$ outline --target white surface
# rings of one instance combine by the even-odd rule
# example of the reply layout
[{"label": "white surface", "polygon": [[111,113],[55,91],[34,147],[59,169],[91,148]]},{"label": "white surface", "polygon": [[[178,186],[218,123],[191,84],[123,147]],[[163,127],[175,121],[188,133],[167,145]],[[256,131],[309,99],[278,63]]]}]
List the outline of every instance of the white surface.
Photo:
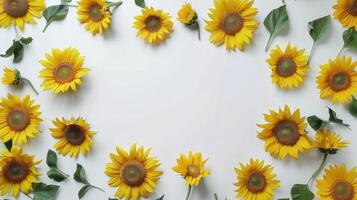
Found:
[{"label": "white surface", "polygon": [[[5,96],[8,91],[20,95],[31,94],[41,106],[43,123],[41,127],[42,134],[25,147],[25,152],[35,154],[38,159],[42,159],[41,172],[46,174],[45,156],[47,151],[55,142],[48,129],[53,126],[51,120],[57,117],[85,116],[98,133],[94,138],[94,147],[87,158],[80,156],[77,160],[66,157],[59,157],[59,166],[66,172],[73,174],[77,161],[83,165],[87,171],[89,182],[105,189],[106,193],[95,190],[90,191],[85,198],[89,200],[106,199],[113,196],[115,189],[107,186],[108,177],[104,174],[105,164],[110,161],[108,154],[115,151],[115,146],[121,146],[127,149],[134,143],[153,148],[152,155],[160,159],[164,173],[152,198],[165,194],[167,200],[183,200],[187,189],[183,180],[171,170],[179,153],[186,153],[190,150],[203,152],[204,156],[210,158],[207,164],[212,173],[199,188],[194,190],[191,200],[202,200],[213,199],[213,192],[233,199],[236,179],[236,175],[233,169],[240,162],[246,163],[251,158],[260,158],[273,165],[281,183],[281,188],[277,190],[275,198],[288,197],[291,185],[295,183],[305,183],[320,163],[320,155],[313,151],[308,154],[301,155],[301,159],[297,161],[290,159],[282,161],[273,158],[263,150],[263,141],[256,138],[257,129],[256,124],[264,122],[261,114],[287,104],[294,108],[300,107],[304,116],[315,114],[327,118],[327,110],[325,106],[332,106],[341,118],[351,125],[353,130],[339,129],[343,137],[352,141],[352,146],[329,159],[329,164],[345,162],[350,166],[357,164],[355,157],[357,149],[355,130],[357,130],[356,118],[351,117],[342,105],[333,106],[328,101],[320,100],[315,80],[320,65],[335,56],[342,45],[342,28],[339,22],[334,20],[326,38],[317,48],[311,64],[312,68],[301,89],[289,91],[282,91],[272,84],[270,78],[270,71],[265,61],[267,57],[264,48],[269,36],[262,23],[266,15],[273,9],[281,5],[281,0],[257,0],[254,5],[260,10],[256,18],[261,24],[255,34],[253,44],[247,46],[246,53],[225,51],[223,47],[216,47],[208,41],[209,33],[202,31],[202,40],[198,41],[196,33],[189,30],[176,20],[176,14],[184,0],[171,1],[159,0],[146,3],[169,12],[174,18],[174,31],[169,39],[159,47],[152,47],[136,37],[136,30],[131,28],[134,16],[140,13],[133,0],[128,0],[114,13],[111,32],[105,36],[92,37],[76,19],[75,9],[71,8],[65,21],[53,23],[45,33],[41,32],[45,23],[44,19],[40,19],[37,26],[26,25],[24,35],[33,37],[34,41],[25,51],[24,60],[19,64],[13,65],[10,59],[0,59],[1,71],[5,65],[16,67],[39,88],[41,81],[37,76],[42,67],[38,62],[54,47],[63,48],[70,46],[78,48],[82,55],[86,56],[85,65],[92,69],[79,93],[72,95],[54,95],[50,92],[41,91],[38,97],[28,87],[21,91],[14,91],[2,85],[0,91],[0,96]],[[283,48],[290,41],[309,52],[312,42],[307,32],[307,22],[332,13],[333,0],[288,0],[287,5],[291,24],[289,33],[275,39],[273,45],[280,44]],[[71,179],[63,183],[58,200],[74,200],[81,185]],[[207,19],[208,9],[213,6],[213,1],[203,1],[191,0],[192,4],[197,10],[201,18]],[[6,50],[14,36],[13,28],[8,30],[0,29],[1,52]],[[52,183],[44,174],[40,180]],[[59,1],[47,1],[47,5],[53,5]],[[19,199],[28,199],[22,195]]]}]

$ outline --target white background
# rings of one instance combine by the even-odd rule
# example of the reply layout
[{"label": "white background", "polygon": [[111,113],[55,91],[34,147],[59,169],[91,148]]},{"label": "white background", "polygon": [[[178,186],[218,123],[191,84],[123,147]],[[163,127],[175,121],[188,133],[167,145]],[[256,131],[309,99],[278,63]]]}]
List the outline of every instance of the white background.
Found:
[{"label": "white background", "polygon": [[[148,5],[163,9],[173,16],[174,30],[169,39],[159,47],[152,47],[136,37],[136,30],[131,28],[134,16],[140,14],[140,9],[136,7],[133,0],[128,0],[114,13],[111,30],[107,35],[92,37],[76,19],[76,11],[72,7],[65,21],[53,23],[46,32],[41,33],[46,21],[42,18],[36,26],[26,24],[24,36],[31,36],[35,39],[30,46],[26,47],[24,60],[19,64],[13,64],[10,59],[0,59],[1,70],[6,66],[16,67],[40,89],[39,72],[43,67],[37,62],[44,58],[44,54],[54,48],[76,47],[86,57],[85,65],[92,69],[77,94],[55,95],[48,91],[41,91],[38,97],[27,87],[20,91],[1,86],[0,96],[4,96],[9,92],[22,96],[30,93],[41,106],[43,123],[40,128],[44,132],[25,146],[25,152],[35,154],[37,158],[43,160],[39,170],[44,174],[40,179],[48,183],[54,183],[46,178],[47,167],[45,163],[46,152],[56,141],[50,135],[49,128],[53,126],[51,120],[57,117],[84,116],[98,133],[94,138],[94,147],[86,159],[82,155],[77,159],[59,156],[59,167],[69,174],[74,173],[77,162],[83,164],[91,183],[105,189],[106,193],[95,190],[90,191],[84,199],[93,200],[103,200],[113,196],[115,189],[107,186],[108,177],[104,174],[105,164],[110,161],[108,154],[115,151],[115,145],[127,149],[134,143],[153,148],[152,155],[157,157],[162,163],[161,169],[164,173],[152,198],[166,194],[166,200],[183,200],[187,189],[183,179],[171,170],[179,153],[186,153],[190,150],[203,152],[204,156],[209,158],[207,165],[212,175],[205,179],[204,183],[193,191],[192,200],[212,200],[214,193],[233,199],[235,195],[233,183],[237,181],[233,168],[240,162],[246,163],[251,158],[260,158],[273,165],[282,185],[277,191],[275,198],[288,197],[292,184],[306,182],[320,163],[321,155],[315,151],[302,155],[298,161],[288,159],[281,161],[271,157],[263,148],[264,143],[256,137],[258,129],[255,123],[263,123],[263,113],[287,104],[293,109],[300,108],[304,117],[315,114],[324,118],[328,117],[326,106],[332,106],[339,116],[351,125],[353,131],[346,129],[334,129],[353,143],[350,147],[329,159],[330,164],[346,162],[349,167],[357,164],[355,157],[357,150],[355,130],[357,129],[356,118],[351,117],[345,107],[319,99],[319,91],[316,87],[315,78],[321,64],[336,56],[343,43],[342,38],[343,27],[334,19],[327,36],[317,47],[308,76],[300,89],[284,91],[271,84],[270,71],[265,61],[268,56],[264,49],[269,36],[262,23],[265,17],[272,9],[281,5],[281,0],[257,0],[254,5],[259,11],[256,18],[261,24],[257,30],[252,44],[248,45],[245,52],[226,52],[223,47],[216,47],[208,41],[209,33],[202,30],[202,40],[198,41],[196,32],[190,31],[176,20],[176,14],[184,0],[170,1],[147,1]],[[332,13],[333,0],[287,0],[287,6],[290,18],[290,32],[275,39],[273,45],[280,44],[284,49],[289,41],[309,51],[312,43],[307,31],[307,23],[312,20]],[[77,193],[82,185],[70,179],[63,183],[57,199],[64,200],[77,199]],[[199,14],[201,25],[205,25],[202,18],[207,19],[208,9],[213,6],[213,1],[204,1],[192,0],[192,4]],[[0,49],[3,53],[10,44],[15,35],[13,28],[8,30],[0,29]],[[47,1],[47,5],[54,5],[59,1]],[[355,56],[356,52],[346,51],[346,54]],[[28,199],[22,195],[19,199]],[[314,134],[310,128],[309,133]]]}]

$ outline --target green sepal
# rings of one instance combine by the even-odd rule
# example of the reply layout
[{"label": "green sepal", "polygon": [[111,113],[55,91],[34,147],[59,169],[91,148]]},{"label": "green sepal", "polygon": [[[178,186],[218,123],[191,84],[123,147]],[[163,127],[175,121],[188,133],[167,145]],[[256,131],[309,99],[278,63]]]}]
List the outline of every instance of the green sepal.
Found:
[{"label": "green sepal", "polygon": [[12,140],[10,140],[4,143],[4,144],[8,151],[11,151],[13,144]]}]

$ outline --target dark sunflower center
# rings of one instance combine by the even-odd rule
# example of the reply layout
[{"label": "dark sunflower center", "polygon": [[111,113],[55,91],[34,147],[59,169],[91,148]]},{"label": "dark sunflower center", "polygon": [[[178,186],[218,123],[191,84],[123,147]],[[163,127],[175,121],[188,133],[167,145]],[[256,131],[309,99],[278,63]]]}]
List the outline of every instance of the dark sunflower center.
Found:
[{"label": "dark sunflower center", "polygon": [[187,177],[188,176],[195,178],[199,176],[200,174],[200,168],[198,166],[192,165],[188,167]]},{"label": "dark sunflower center", "polygon": [[347,5],[346,9],[351,15],[356,16],[357,16],[357,1],[355,0],[350,0]]},{"label": "dark sunflower center", "polygon": [[332,90],[337,91],[341,91],[346,89],[350,86],[351,82],[350,76],[349,76],[347,72],[339,72],[331,74],[329,83]]},{"label": "dark sunflower center", "polygon": [[157,32],[161,27],[161,19],[159,17],[155,16],[149,16],[145,21],[145,25],[146,29],[150,32]]},{"label": "dark sunflower center", "polygon": [[234,35],[240,31],[242,29],[244,21],[242,17],[241,17],[239,13],[230,13],[232,14],[228,14],[224,19],[221,24],[221,28],[226,34],[230,35]]},{"label": "dark sunflower center", "polygon": [[30,117],[27,112],[26,112],[22,109],[15,109],[11,111],[10,111],[7,117],[7,123],[10,128],[15,131],[21,131],[27,128],[30,123]]},{"label": "dark sunflower center", "polygon": [[64,83],[72,81],[74,78],[74,70],[72,64],[68,63],[62,63],[55,68],[54,73],[54,77],[57,82]]},{"label": "dark sunflower center", "polygon": [[29,7],[29,5],[28,0],[3,0],[3,8],[6,13],[11,16],[15,18],[21,17],[25,16],[28,11]]},{"label": "dark sunflower center", "polygon": [[351,184],[345,181],[340,181],[336,183],[333,188],[333,193],[332,195],[334,200],[352,200],[354,193],[353,188]]},{"label": "dark sunflower center", "polygon": [[253,173],[249,178],[247,183],[247,187],[249,191],[254,193],[258,193],[264,190],[267,184],[264,176],[260,173]]},{"label": "dark sunflower center", "polygon": [[85,138],[85,135],[82,128],[78,125],[74,124],[70,124],[72,125],[68,125],[64,130],[64,134],[66,139],[70,144],[75,145],[80,145],[84,142]]},{"label": "dark sunflower center", "polygon": [[296,63],[290,58],[282,58],[278,61],[276,70],[278,75],[285,78],[288,77],[292,76],[296,71],[297,69]]},{"label": "dark sunflower center", "polygon": [[4,177],[10,182],[15,183],[19,183],[26,179],[26,178],[29,173],[29,168],[25,163],[14,160],[4,167]]},{"label": "dark sunflower center", "polygon": [[300,137],[300,136],[297,125],[293,122],[288,120],[284,120],[284,121],[279,122],[273,130],[273,132],[280,144],[285,145],[292,146],[296,144]]},{"label": "dark sunflower center", "polygon": [[146,175],[146,170],[144,166],[141,162],[134,160],[132,160],[125,163],[124,163],[121,169],[120,176],[121,176],[121,180],[126,184],[133,187],[143,185],[141,184],[145,181]]},{"label": "dark sunflower center", "polygon": [[97,4],[92,5],[89,9],[89,15],[92,20],[96,21],[100,21],[103,17],[101,10],[101,7]]}]

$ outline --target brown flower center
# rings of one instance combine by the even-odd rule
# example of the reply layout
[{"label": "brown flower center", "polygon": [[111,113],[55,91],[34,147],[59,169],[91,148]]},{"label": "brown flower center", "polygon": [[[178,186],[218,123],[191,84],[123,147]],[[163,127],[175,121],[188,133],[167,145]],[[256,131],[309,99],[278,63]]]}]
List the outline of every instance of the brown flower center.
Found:
[{"label": "brown flower center", "polygon": [[344,181],[339,181],[334,184],[332,194],[334,200],[352,200],[354,193],[352,185],[346,181],[342,180]]},{"label": "brown flower center", "polygon": [[222,20],[220,27],[221,25],[221,30],[223,30],[226,34],[230,35],[234,35],[239,32],[242,28],[243,26],[244,20],[239,13],[234,12],[229,14]]},{"label": "brown flower center", "polygon": [[200,167],[193,165],[189,166],[188,169],[187,176],[189,176],[195,178],[199,176],[200,174]]},{"label": "brown flower center", "polygon": [[357,16],[357,1],[355,0],[350,0],[347,4],[346,9],[348,12],[349,13],[354,16]]},{"label": "brown flower center", "polygon": [[56,81],[60,83],[64,83],[72,81],[74,78],[74,69],[71,63],[61,63],[55,68],[54,73],[54,77]]},{"label": "brown flower center", "polygon": [[9,161],[11,162],[4,166],[3,171],[5,179],[13,183],[19,183],[26,179],[29,173],[29,167],[23,162],[15,159],[11,161]]},{"label": "brown flower center", "polygon": [[101,7],[97,4],[92,5],[89,9],[89,14],[90,18],[94,21],[99,21],[103,19],[103,15],[101,11]]},{"label": "brown flower center", "polygon": [[130,160],[123,164],[123,165],[120,172],[120,177],[123,182],[128,185],[133,187],[143,185],[141,184],[145,181],[146,175],[146,170],[143,164],[140,162],[136,160]]},{"label": "brown flower center", "polygon": [[73,124],[69,124],[64,130],[64,135],[66,139],[70,144],[75,145],[81,145],[84,141],[85,139],[85,135],[83,130],[79,125]]},{"label": "brown flower center", "polygon": [[349,74],[346,72],[336,72],[331,74],[329,80],[329,84],[332,89],[332,90],[337,91],[341,91],[346,89],[350,86],[351,82],[351,80]]},{"label": "brown flower center", "polygon": [[273,130],[273,133],[279,142],[280,144],[285,145],[292,146],[296,144],[300,137],[300,136],[297,125],[293,122],[289,120],[285,120],[278,123]]},{"label": "brown flower center", "polygon": [[276,71],[279,76],[286,78],[291,76],[296,72],[297,68],[296,63],[290,58],[282,58],[278,61]]},{"label": "brown flower center", "polygon": [[10,128],[15,131],[21,131],[27,128],[30,123],[30,117],[29,115],[24,109],[20,108],[16,108],[9,112],[9,113],[7,117],[7,123]]},{"label": "brown flower center", "polygon": [[29,5],[28,0],[3,0],[3,8],[6,13],[11,16],[15,18],[21,17],[25,16],[28,11],[29,7]]},{"label": "brown flower center", "polygon": [[262,192],[265,188],[267,184],[264,176],[260,173],[253,173],[249,178],[247,183],[247,187],[249,191],[253,193],[257,193]]},{"label": "brown flower center", "polygon": [[155,16],[149,16],[145,21],[145,25],[146,29],[150,32],[157,32],[161,27],[161,19],[159,17]]}]

